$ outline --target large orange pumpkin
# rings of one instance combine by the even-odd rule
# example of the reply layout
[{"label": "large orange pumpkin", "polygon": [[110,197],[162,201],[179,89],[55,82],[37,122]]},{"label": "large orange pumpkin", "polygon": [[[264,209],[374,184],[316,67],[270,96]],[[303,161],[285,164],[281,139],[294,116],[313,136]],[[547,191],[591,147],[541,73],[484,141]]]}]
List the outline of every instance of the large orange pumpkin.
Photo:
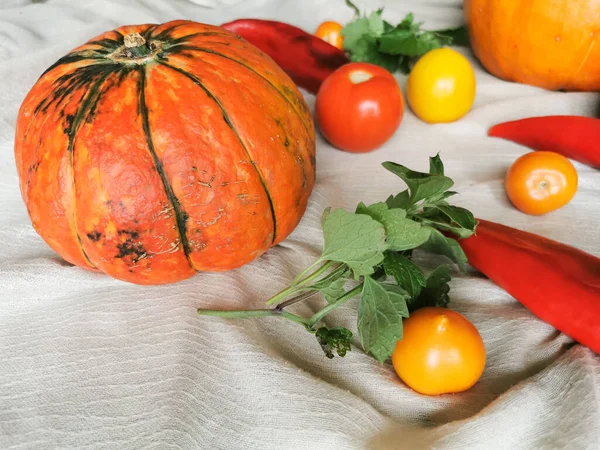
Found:
[{"label": "large orange pumpkin", "polygon": [[500,78],[553,90],[600,91],[600,0],[464,0],[464,13],[474,53],[489,72]]},{"label": "large orange pumpkin", "polygon": [[226,271],[252,261],[290,234],[304,213],[315,179],[315,132],[310,110],[293,82],[270,58],[242,39],[222,28],[186,21],[177,21],[159,25],[126,26],[106,33],[73,50],[44,73],[24,101],[18,116],[15,150],[20,186],[33,226],[50,247],[74,265],[103,272],[121,280],[142,284],[168,283],[184,279],[199,271]]}]

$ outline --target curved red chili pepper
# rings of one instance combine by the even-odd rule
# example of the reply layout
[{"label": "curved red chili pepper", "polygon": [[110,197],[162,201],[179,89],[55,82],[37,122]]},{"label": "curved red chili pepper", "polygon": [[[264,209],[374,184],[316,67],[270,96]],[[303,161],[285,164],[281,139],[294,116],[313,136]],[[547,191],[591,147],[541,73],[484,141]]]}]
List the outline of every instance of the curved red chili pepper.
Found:
[{"label": "curved red chili pepper", "polygon": [[349,62],[347,55],[342,51],[319,38],[291,25],[276,21],[256,19],[239,19],[220,26],[237,34],[271,57],[292,79],[299,86],[314,94],[317,92],[322,82],[339,67]]},{"label": "curved red chili pepper", "polygon": [[468,258],[471,265],[520,302],[537,317],[594,351],[600,354],[600,259],[570,246],[530,233],[484,220],[479,220],[475,235],[458,241]]},{"label": "curved red chili pepper", "polygon": [[600,119],[581,116],[543,116],[522,119],[498,124],[489,129],[488,135],[506,139],[537,150],[552,151],[596,168],[600,168]]}]

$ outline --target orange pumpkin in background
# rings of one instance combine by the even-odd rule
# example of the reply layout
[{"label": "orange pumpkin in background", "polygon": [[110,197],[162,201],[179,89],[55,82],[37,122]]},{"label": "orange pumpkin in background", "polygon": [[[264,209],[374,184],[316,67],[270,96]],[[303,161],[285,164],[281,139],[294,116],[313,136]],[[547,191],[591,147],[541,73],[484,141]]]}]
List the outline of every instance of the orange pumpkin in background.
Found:
[{"label": "orange pumpkin in background", "polygon": [[309,108],[293,82],[270,58],[242,39],[222,28],[186,21],[177,21],[159,25],[126,26],[106,33],[73,50],[44,73],[26,97],[18,116],[15,150],[20,186],[33,226],[49,246],[69,262],[88,269],[101,271],[115,278],[139,284],[160,284],[186,279],[198,271],[226,271],[252,261],[290,234],[304,213],[315,179],[315,130]]},{"label": "orange pumpkin in background", "polygon": [[502,79],[533,85],[551,90],[584,91],[600,91],[600,0],[560,0],[546,1],[524,0],[464,0],[464,12],[472,47],[476,56],[490,73]]}]

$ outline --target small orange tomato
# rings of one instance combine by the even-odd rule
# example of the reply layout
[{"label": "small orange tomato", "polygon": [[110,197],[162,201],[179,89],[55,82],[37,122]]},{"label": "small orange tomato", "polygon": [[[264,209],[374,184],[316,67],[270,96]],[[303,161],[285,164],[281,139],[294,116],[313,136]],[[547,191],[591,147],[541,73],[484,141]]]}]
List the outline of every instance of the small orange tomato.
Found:
[{"label": "small orange tomato", "polygon": [[568,203],[575,195],[578,185],[578,174],[572,163],[565,157],[557,153],[546,151],[535,151],[524,155],[518,158],[509,169],[505,178],[505,190],[510,200],[516,208],[527,214],[534,215],[542,215],[562,207]]},{"label": "small orange tomato", "polygon": [[343,49],[343,45],[344,39],[341,32],[343,28],[342,24],[332,21],[326,21],[320,24],[315,33],[315,35],[325,41],[341,50]]},{"label": "small orange tomato", "polygon": [[425,307],[415,311],[404,322],[404,331],[402,339],[398,341],[392,356],[392,362],[397,375],[410,387],[421,394],[434,395],[462,392],[472,387],[480,378],[485,368],[486,352],[482,338],[473,324],[461,314],[445,308],[433,307]]},{"label": "small orange tomato", "polygon": [[325,79],[316,96],[315,113],[317,123],[324,137],[334,146],[342,150],[355,153],[369,152],[381,146],[395,133],[401,122],[404,112],[404,99],[400,88],[394,76],[384,68],[373,64],[356,62],[344,65]]}]

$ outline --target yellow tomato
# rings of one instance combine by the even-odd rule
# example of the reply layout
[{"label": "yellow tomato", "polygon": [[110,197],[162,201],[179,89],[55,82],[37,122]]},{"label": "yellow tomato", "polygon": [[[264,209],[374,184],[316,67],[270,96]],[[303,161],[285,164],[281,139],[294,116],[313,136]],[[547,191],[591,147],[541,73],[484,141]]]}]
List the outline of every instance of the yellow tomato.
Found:
[{"label": "yellow tomato", "polygon": [[392,362],[397,375],[410,387],[421,394],[436,395],[461,392],[468,389],[476,383],[483,373],[486,360],[486,351],[482,338],[473,324],[461,314],[445,308],[433,307],[426,307],[414,311],[404,322],[403,338],[398,342],[392,355]]},{"label": "yellow tomato", "polygon": [[407,85],[407,100],[413,112],[422,120],[429,123],[452,122],[464,116],[470,109],[474,101],[476,89],[476,80],[474,70],[466,57],[456,51],[449,48],[439,48],[426,53],[414,66],[408,78]]}]

